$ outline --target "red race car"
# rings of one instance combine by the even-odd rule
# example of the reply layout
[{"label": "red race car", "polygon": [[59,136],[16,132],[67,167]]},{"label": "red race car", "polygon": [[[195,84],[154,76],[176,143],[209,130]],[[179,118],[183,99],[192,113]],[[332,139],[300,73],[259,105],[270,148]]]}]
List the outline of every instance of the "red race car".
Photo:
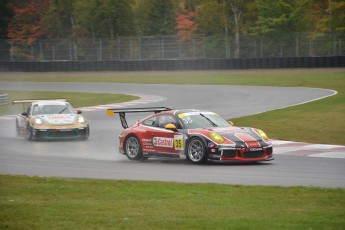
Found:
[{"label": "red race car", "polygon": [[[263,131],[259,129],[244,127],[236,127],[213,112],[190,109],[186,110],[174,110],[163,107],[151,107],[147,108],[111,109],[107,109],[107,115],[112,116],[118,112],[124,130],[119,136],[119,152],[125,155],[131,160],[144,160],[152,157],[177,158],[187,159],[192,162],[199,164],[208,160],[217,161],[238,161],[247,162],[266,161],[273,160],[273,152],[272,145]],[[126,113],[138,113],[140,112],[153,112],[154,114],[139,121],[129,127],[126,120]]]}]

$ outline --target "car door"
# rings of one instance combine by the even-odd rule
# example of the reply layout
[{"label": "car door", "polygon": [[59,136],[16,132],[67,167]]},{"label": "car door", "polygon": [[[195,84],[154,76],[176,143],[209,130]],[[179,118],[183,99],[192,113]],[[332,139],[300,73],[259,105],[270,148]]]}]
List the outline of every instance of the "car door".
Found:
[{"label": "car door", "polygon": [[152,131],[151,136],[152,134],[152,141],[154,148],[157,153],[161,153],[169,155],[169,154],[173,154],[177,157],[181,150],[183,150],[184,145],[183,144],[183,135],[176,130],[176,131],[166,129],[165,126],[168,124],[176,124],[174,125],[178,127],[176,118],[173,115],[169,114],[162,114],[157,116],[157,122],[156,126]]}]

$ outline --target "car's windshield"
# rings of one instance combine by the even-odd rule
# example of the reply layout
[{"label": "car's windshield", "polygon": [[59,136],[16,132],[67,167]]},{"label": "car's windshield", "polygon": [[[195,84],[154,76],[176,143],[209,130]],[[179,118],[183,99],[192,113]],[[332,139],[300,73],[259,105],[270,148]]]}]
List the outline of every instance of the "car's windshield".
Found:
[{"label": "car's windshield", "polygon": [[32,111],[32,115],[36,115],[53,114],[69,114],[74,113],[74,111],[72,107],[68,104],[60,104],[58,105],[34,105]]},{"label": "car's windshield", "polygon": [[227,127],[231,126],[228,122],[216,114],[212,112],[190,112],[186,113],[183,113],[178,115],[185,129],[195,129],[199,128],[218,127]]}]

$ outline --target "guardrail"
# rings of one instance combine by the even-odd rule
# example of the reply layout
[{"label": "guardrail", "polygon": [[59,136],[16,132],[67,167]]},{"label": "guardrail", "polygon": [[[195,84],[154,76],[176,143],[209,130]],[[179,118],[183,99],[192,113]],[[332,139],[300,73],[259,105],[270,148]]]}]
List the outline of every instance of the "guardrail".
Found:
[{"label": "guardrail", "polygon": [[4,105],[8,104],[8,100],[9,102],[8,98],[8,94],[0,94],[0,105]]},{"label": "guardrail", "polygon": [[328,57],[303,57],[281,58],[264,58],[242,59],[213,59],[183,60],[148,60],[126,61],[56,61],[34,62],[0,62],[0,72],[13,72],[17,71],[30,72],[43,72],[66,71],[148,71],[152,70],[157,71],[184,70],[218,70],[241,69],[261,69],[284,68],[322,68],[345,67],[345,56],[330,56]]}]

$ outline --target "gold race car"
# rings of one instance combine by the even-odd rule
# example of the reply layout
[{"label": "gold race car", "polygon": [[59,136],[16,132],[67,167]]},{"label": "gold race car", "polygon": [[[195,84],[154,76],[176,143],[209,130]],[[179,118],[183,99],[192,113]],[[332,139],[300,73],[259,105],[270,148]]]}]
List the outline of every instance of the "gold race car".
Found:
[{"label": "gold race car", "polygon": [[85,117],[81,115],[81,111],[75,111],[71,105],[64,99],[52,99],[50,100],[19,100],[13,101],[13,104],[23,104],[23,112],[16,117],[16,132],[18,136],[23,136],[30,140],[48,140],[71,139],[76,139],[87,140],[90,134],[88,121]]}]

